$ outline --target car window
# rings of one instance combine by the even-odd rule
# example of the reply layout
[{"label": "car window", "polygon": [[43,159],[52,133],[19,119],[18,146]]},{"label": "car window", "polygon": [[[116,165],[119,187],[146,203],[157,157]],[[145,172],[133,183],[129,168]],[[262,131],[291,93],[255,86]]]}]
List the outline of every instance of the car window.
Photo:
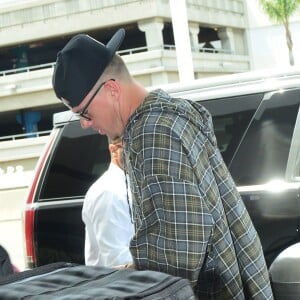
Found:
[{"label": "car window", "polygon": [[298,112],[300,99],[299,94],[299,90],[290,90],[292,91],[278,92],[270,95],[264,100],[256,113],[247,133],[240,146],[230,166],[230,171],[234,179],[238,185],[251,185],[267,183],[272,180],[283,180],[285,177],[287,163],[296,119]]},{"label": "car window", "polygon": [[254,94],[252,95],[244,95],[236,97],[231,97],[201,102],[210,112],[212,114],[214,129],[220,151],[227,166],[230,165],[233,156],[238,147],[245,132],[257,108],[262,100],[263,94]]},{"label": "car window", "polygon": [[91,184],[107,169],[110,159],[108,148],[107,138],[90,129],[83,130],[78,122],[72,122],[64,127],[53,154],[46,172],[45,178],[41,180],[47,184],[42,184],[42,188],[40,192],[40,202],[44,199],[67,198],[81,197],[85,195]]}]

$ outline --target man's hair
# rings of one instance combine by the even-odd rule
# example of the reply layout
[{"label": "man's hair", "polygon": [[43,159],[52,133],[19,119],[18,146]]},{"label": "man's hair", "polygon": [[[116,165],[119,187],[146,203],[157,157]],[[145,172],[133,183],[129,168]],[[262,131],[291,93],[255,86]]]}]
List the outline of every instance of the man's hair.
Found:
[{"label": "man's hair", "polygon": [[125,63],[121,57],[119,55],[115,54],[112,59],[108,66],[105,69],[101,77],[104,81],[112,78],[117,79],[123,81],[131,81],[131,76]]}]

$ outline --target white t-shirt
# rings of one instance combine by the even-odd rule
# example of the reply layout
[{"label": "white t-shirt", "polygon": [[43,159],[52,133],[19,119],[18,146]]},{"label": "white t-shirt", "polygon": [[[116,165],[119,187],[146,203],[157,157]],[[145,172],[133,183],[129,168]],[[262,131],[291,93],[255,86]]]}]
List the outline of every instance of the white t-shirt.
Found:
[{"label": "white t-shirt", "polygon": [[[129,248],[129,243],[134,231],[134,227],[131,221],[128,204],[125,177],[124,171],[111,162],[107,171],[91,186],[86,195],[83,203],[82,218],[85,225],[85,264],[111,267],[132,262],[132,257]],[[130,191],[128,197],[131,205]]]}]

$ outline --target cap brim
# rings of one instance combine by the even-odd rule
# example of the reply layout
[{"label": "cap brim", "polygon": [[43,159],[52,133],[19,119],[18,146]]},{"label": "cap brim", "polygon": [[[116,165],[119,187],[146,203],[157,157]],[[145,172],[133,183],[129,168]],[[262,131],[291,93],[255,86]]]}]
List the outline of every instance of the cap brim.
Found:
[{"label": "cap brim", "polygon": [[124,39],[125,35],[125,30],[122,28],[116,32],[107,44],[106,47],[110,50],[112,55],[116,54],[115,53],[119,48]]}]

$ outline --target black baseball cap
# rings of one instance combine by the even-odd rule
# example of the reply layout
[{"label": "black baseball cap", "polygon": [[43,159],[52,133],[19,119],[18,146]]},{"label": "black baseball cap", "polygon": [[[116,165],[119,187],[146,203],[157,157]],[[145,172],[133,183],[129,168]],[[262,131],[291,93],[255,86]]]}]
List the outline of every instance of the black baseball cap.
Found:
[{"label": "black baseball cap", "polygon": [[71,108],[72,108],[80,104],[85,97],[91,90],[98,80],[116,52],[119,48],[125,37],[125,30],[122,28],[117,31],[106,45],[105,45],[86,34],[79,34],[73,37],[57,55],[57,58],[52,79],[53,88],[57,97]]}]

